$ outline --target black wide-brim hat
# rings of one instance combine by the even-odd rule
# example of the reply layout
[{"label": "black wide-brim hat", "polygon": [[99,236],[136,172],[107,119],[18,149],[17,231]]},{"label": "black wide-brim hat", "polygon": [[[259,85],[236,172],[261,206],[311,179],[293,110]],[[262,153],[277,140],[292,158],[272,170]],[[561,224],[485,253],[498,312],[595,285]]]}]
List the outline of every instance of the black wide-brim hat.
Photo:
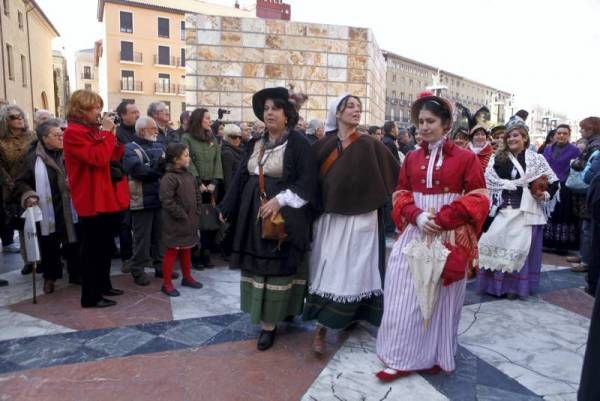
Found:
[{"label": "black wide-brim hat", "polygon": [[264,115],[264,106],[267,99],[281,99],[286,102],[290,102],[289,97],[290,95],[288,89],[281,87],[275,87],[273,88],[266,88],[259,91],[254,94],[252,100],[252,104],[253,110],[255,115],[259,120],[264,122],[263,113]]}]

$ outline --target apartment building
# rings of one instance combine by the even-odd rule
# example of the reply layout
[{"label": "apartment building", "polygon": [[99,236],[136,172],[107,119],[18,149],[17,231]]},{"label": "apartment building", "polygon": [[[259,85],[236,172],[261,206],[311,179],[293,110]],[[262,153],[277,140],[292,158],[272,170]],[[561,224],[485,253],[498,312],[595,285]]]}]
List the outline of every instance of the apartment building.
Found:
[{"label": "apartment building", "polygon": [[428,88],[444,89],[442,94],[454,102],[459,102],[474,112],[484,105],[490,108],[492,123],[499,123],[505,121],[513,96],[509,93],[477,82],[450,72],[387,51],[383,51],[386,62],[386,120],[393,120],[404,126],[410,125],[410,106],[420,92]]},{"label": "apartment building", "polygon": [[66,114],[66,106],[70,93],[70,80],[67,65],[67,61],[62,52],[54,50],[53,53],[53,66],[54,88],[55,107],[54,112],[55,116],[65,118]]},{"label": "apartment building", "polygon": [[134,100],[143,114],[151,102],[162,101],[168,105],[174,122],[181,112],[186,109],[185,96],[186,25],[185,16],[186,12],[199,12],[214,15],[245,17],[254,17],[256,11],[213,4],[195,0],[99,0],[97,18],[105,24],[104,34],[97,52],[98,56],[99,93],[104,97],[107,109],[114,109],[122,100],[129,99]]},{"label": "apartment building", "polygon": [[98,92],[99,90],[98,77],[98,66],[95,60],[95,49],[93,48],[76,51],[75,56],[75,83],[76,81],[75,89],[86,89]]},{"label": "apartment building", "polygon": [[0,4],[0,71],[2,78],[0,85],[0,102],[5,103],[17,104],[22,108],[30,119],[35,110],[40,109],[55,110],[54,82],[52,40],[60,35],[43,11],[34,0],[2,0]]}]

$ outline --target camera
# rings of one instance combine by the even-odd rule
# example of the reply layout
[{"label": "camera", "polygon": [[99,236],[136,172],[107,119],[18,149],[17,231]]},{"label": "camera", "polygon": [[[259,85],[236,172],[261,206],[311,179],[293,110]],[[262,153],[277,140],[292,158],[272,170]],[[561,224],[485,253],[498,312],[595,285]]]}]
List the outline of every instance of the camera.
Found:
[{"label": "camera", "polygon": [[224,114],[230,114],[231,112],[231,110],[220,108],[218,110],[218,119],[221,120],[223,118]]},{"label": "camera", "polygon": [[115,125],[120,125],[122,121],[120,116],[119,115],[115,113],[114,115],[111,115],[111,117]]}]

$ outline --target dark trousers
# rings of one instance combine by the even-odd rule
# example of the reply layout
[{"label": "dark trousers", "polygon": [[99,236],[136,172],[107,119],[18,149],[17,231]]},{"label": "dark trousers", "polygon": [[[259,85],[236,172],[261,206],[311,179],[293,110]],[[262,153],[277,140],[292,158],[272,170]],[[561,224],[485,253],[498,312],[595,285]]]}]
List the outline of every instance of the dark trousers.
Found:
[{"label": "dark trousers", "polygon": [[131,267],[131,272],[134,277],[138,277],[144,274],[144,267],[154,267],[156,271],[161,271],[162,257],[164,252],[161,240],[161,210],[160,208],[135,211],[131,211],[134,242],[134,246]]},{"label": "dark trousers", "polygon": [[14,241],[14,233],[15,229],[12,224],[10,224],[8,217],[5,212],[4,205],[0,205],[0,239],[2,243],[2,246],[6,246],[11,245]]},{"label": "dark trousers", "polygon": [[383,208],[384,229],[386,235],[393,235],[395,232],[395,225],[392,219],[391,214],[393,206],[392,203],[392,199],[390,198],[385,204]]},{"label": "dark trousers", "polygon": [[69,281],[81,281],[83,260],[82,259],[82,229],[81,224],[77,223],[75,227],[77,238],[77,242],[73,243],[63,243],[62,250],[63,258],[66,262],[67,270],[69,277]]},{"label": "dark trousers", "polygon": [[588,268],[588,285],[590,294],[596,294],[596,290],[598,286],[598,282],[600,278],[600,220],[592,219],[590,222],[590,230],[591,234],[590,243],[594,245],[590,247],[590,258]]},{"label": "dark trousers", "polygon": [[578,392],[578,401],[596,401],[600,399],[600,383],[598,380],[598,372],[600,369],[600,291],[597,292],[593,311],[591,318],[591,322],[581,376],[580,385]]},{"label": "dark trousers", "polygon": [[120,222],[118,230],[119,239],[120,247],[120,255],[122,260],[128,260],[132,257],[133,253],[132,221],[131,212],[127,210],[120,213]]},{"label": "dark trousers", "polygon": [[39,269],[43,274],[44,279],[49,280],[56,280],[62,278],[61,242],[60,235],[55,232],[46,236],[40,235],[38,237],[40,251],[41,261],[39,265]]},{"label": "dark trousers", "polygon": [[82,253],[83,257],[82,276],[82,287],[81,302],[82,306],[92,306],[102,299],[102,294],[112,288],[110,277],[110,273],[113,242],[113,235],[121,217],[119,213],[106,213],[91,217],[81,217],[80,222],[82,229]]}]

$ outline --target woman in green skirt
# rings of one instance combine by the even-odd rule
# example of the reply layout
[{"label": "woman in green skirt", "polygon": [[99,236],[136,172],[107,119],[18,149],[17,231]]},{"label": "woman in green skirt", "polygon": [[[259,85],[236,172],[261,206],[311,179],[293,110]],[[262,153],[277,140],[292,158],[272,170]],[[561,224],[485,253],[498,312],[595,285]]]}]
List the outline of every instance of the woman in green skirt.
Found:
[{"label": "woman in green skirt", "polygon": [[[250,314],[252,322],[261,324],[262,329],[257,345],[259,350],[269,349],[273,344],[278,323],[287,317],[301,314],[306,290],[307,266],[305,255],[309,247],[311,222],[308,204],[314,202],[317,183],[316,165],[308,142],[301,133],[294,130],[298,117],[299,103],[286,88],[263,89],[253,96],[252,102],[255,116],[265,123],[266,128],[262,137],[251,139],[246,148],[246,153],[224,199],[218,207],[222,219],[237,219],[230,266],[241,269],[241,309]],[[276,216],[279,212],[284,218],[287,237],[284,241],[263,239],[261,221]],[[261,170],[264,190],[260,188]]]}]

